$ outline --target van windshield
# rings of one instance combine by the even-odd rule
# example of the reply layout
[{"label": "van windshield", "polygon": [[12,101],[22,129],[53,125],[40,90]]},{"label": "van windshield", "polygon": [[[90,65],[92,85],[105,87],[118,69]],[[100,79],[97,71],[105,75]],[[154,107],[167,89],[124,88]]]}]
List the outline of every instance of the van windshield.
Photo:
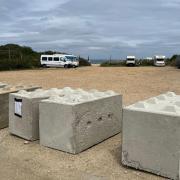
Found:
[{"label": "van windshield", "polygon": [[128,58],[127,60],[134,61],[136,59],[132,58]]},{"label": "van windshield", "polygon": [[77,61],[77,57],[73,56],[65,56],[67,60],[72,61]]},{"label": "van windshield", "polygon": [[156,59],[156,61],[164,61],[164,59]]}]

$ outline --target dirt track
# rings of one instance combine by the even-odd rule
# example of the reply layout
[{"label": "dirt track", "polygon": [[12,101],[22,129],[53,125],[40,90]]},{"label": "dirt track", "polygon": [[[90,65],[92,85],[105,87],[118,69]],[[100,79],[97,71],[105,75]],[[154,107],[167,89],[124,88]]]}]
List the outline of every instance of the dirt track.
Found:
[{"label": "dirt track", "polygon": [[[137,171],[123,167],[120,162],[121,136],[120,134],[108,140],[103,142],[76,156],[42,147],[36,142],[25,145],[23,139],[8,135],[8,129],[0,130],[0,180],[48,180],[71,179],[94,180],[125,179],[160,179],[162,178],[150,174]],[[149,67],[125,68],[114,68],[88,67],[87,68],[71,69],[68,70],[60,69],[31,70],[23,71],[0,72],[0,82],[5,82],[17,84],[19,83],[26,84],[33,84],[43,86],[44,88],[57,87],[62,87],[67,86],[87,89],[112,90],[123,94],[124,100],[124,104],[130,104],[139,100],[154,96],[167,91],[173,91],[180,94],[180,71],[177,69],[169,67],[161,68]]]}]

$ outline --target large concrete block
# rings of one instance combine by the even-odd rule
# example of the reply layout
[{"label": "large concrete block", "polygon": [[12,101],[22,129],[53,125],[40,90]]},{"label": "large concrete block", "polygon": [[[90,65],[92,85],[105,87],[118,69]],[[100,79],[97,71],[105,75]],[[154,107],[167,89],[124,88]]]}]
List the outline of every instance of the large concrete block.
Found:
[{"label": "large concrete block", "polygon": [[20,90],[25,89],[29,91],[32,91],[40,87],[32,86],[27,86],[19,85],[17,86],[9,85],[2,83],[0,85],[1,86],[0,91],[0,129],[8,127],[9,115],[9,94],[15,92],[19,91]]},{"label": "large concrete block", "polygon": [[32,92],[22,91],[18,91],[20,92],[10,94],[9,99],[9,129],[10,133],[31,141],[39,139],[39,103],[40,101],[49,97],[59,92],[58,89],[42,90],[44,89],[38,89]]},{"label": "large concrete block", "polygon": [[160,95],[156,97],[143,101],[137,103],[127,107],[123,109],[123,136],[122,151],[122,164],[138,169],[146,171],[169,178],[174,179],[179,179],[180,156],[179,151],[180,153],[180,96],[179,96],[172,92],[168,92],[168,93]]},{"label": "large concrete block", "polygon": [[99,143],[108,138],[121,132],[122,110],[122,96],[111,91],[104,92],[100,92],[96,90],[92,90],[88,92],[81,89],[74,90],[70,88],[65,88],[63,91],[64,95],[58,96],[53,96],[48,99],[41,101],[39,111],[40,109],[40,144],[45,146],[66,152],[74,154],[80,153],[90,147]]}]

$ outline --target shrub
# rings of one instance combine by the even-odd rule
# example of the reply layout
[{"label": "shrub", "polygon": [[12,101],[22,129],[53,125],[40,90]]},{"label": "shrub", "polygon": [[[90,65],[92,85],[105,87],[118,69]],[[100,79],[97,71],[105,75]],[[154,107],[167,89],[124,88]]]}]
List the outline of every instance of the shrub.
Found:
[{"label": "shrub", "polygon": [[178,55],[173,55],[171,58],[166,60],[166,64],[172,66],[176,66],[176,59]]},{"label": "shrub", "polygon": [[39,67],[40,65],[39,58],[40,60],[40,54],[32,50],[32,48],[24,46],[20,46],[15,44],[6,44],[8,45],[0,46],[0,70],[5,70],[22,69],[26,69],[30,68]]},{"label": "shrub", "polygon": [[102,63],[99,65],[102,67],[119,67],[126,66],[126,61],[107,61]]},{"label": "shrub", "polygon": [[79,57],[79,66],[91,66],[91,63],[87,60],[81,57]]},{"label": "shrub", "polygon": [[140,66],[153,66],[154,64],[154,60],[140,59],[141,60],[137,61],[137,64]]}]

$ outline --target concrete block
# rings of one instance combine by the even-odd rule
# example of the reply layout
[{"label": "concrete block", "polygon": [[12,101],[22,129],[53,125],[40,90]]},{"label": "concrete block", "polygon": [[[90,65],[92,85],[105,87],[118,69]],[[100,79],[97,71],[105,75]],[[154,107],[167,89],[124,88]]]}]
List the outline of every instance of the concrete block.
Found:
[{"label": "concrete block", "polygon": [[49,97],[57,93],[60,93],[61,91],[57,89],[44,90],[42,89],[38,89],[32,92],[25,91],[23,90],[16,93],[14,93],[10,94],[9,99],[9,129],[10,133],[20,137],[31,141],[39,139],[39,103],[40,101]]},{"label": "concrete block", "polygon": [[53,96],[48,99],[41,101],[39,110],[40,112],[40,144],[44,146],[59,150],[70,153],[75,154],[79,153],[101,142],[110,137],[115,135],[121,131],[122,113],[122,96],[113,92],[114,91],[100,92],[96,90],[86,91],[81,89],[77,89],[65,88],[63,91],[63,95],[59,96]]},{"label": "concrete block", "polygon": [[19,85],[17,86],[9,85],[2,83],[1,85],[0,83],[1,88],[0,89],[0,129],[8,127],[9,115],[9,94],[15,92],[19,91],[20,90],[25,89],[29,91],[32,91],[40,87],[32,86],[27,86]]},{"label": "concrete block", "polygon": [[179,157],[180,147],[180,96],[179,96],[172,92],[168,92],[168,93],[160,95],[156,97],[143,101],[138,102],[123,109],[123,124],[122,147],[122,163],[127,166],[142,170],[173,179],[179,179],[180,155]]}]

